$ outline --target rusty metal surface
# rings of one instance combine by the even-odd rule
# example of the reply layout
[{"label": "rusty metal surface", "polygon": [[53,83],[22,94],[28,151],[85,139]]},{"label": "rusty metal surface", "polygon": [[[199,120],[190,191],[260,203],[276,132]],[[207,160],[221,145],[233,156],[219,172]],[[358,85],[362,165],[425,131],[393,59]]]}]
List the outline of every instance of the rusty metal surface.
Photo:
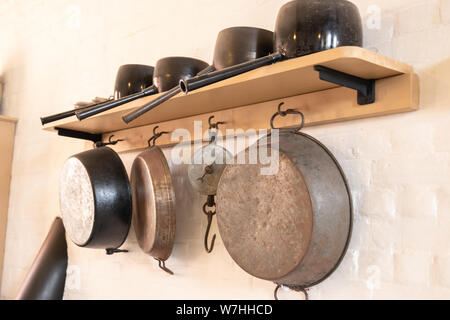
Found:
[{"label": "rusty metal surface", "polygon": [[300,264],[306,253],[311,239],[312,225],[312,210],[309,192],[300,172],[286,154],[280,153],[279,170],[276,175],[260,175],[261,164],[249,165],[229,165],[224,171],[218,187],[217,200],[217,217],[220,234],[228,251],[236,263],[247,272],[259,278],[270,280],[276,280],[291,272]]},{"label": "rusty metal surface", "polygon": [[153,147],[140,154],[134,161],[131,172],[131,181],[133,200],[133,205],[134,227],[139,245],[144,252],[160,260],[167,260],[171,254],[174,242],[176,224],[175,215],[175,196],[168,164],[166,159],[160,148]]},{"label": "rusty metal surface", "polygon": [[238,265],[253,276],[289,286],[308,287],[318,283],[330,275],[338,265],[346,251],[351,231],[352,208],[350,195],[342,170],[330,152],[316,140],[302,133],[294,134],[283,130],[280,134],[280,171],[274,176],[260,176],[259,165],[231,165],[226,168],[219,183],[217,198],[217,215],[219,230],[227,250]]}]

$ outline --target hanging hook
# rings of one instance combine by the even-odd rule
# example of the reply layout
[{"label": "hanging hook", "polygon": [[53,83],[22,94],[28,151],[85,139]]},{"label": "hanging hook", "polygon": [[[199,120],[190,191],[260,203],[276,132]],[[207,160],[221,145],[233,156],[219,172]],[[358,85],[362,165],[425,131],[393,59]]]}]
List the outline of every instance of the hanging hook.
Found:
[{"label": "hanging hook", "polygon": [[119,142],[125,141],[122,139],[120,139],[112,141],[112,139],[114,136],[115,135],[111,135],[108,140],[108,142],[104,142],[100,141],[94,143],[94,148],[98,148],[103,147],[109,145],[115,145]]},{"label": "hanging hook", "polygon": [[158,261],[159,268],[160,268],[167,273],[171,275],[175,275],[174,274],[171,270],[166,267],[165,263],[166,262],[160,259],[156,258],[154,259]]},{"label": "hanging hook", "polygon": [[159,126],[155,126],[153,130],[153,135],[148,141],[148,147],[154,147],[156,144],[156,140],[160,138],[161,136],[165,134],[169,134],[171,132],[165,132],[165,131],[157,133],[157,128],[158,130]]},{"label": "hanging hook", "polygon": [[[215,117],[214,115],[212,116],[210,116],[208,120],[210,136],[210,143],[212,143],[215,141],[217,134],[217,130],[218,132],[219,130],[219,126],[225,124],[225,122],[222,122],[212,123],[212,119],[216,118]],[[216,131],[214,134],[211,133],[212,129],[215,129]]]},{"label": "hanging hook", "polygon": [[207,201],[203,207],[203,211],[207,217],[208,221],[204,239],[204,243],[205,249],[207,253],[211,253],[214,247],[215,239],[216,239],[216,235],[214,234],[211,241],[211,245],[209,247],[208,242],[209,234],[212,222],[213,217],[216,213],[216,211],[214,210],[207,210],[207,206],[208,207],[210,208],[215,207],[214,195],[209,195]]},{"label": "hanging hook", "polygon": [[284,104],[284,102],[281,102],[278,107],[278,111],[273,115],[270,121],[270,124],[272,129],[276,129],[274,126],[274,121],[277,116],[285,117],[286,115],[290,114],[294,115],[298,115],[301,117],[302,121],[300,125],[295,129],[294,133],[298,133],[304,127],[305,123],[305,118],[303,113],[299,111],[297,111],[293,109],[288,109],[284,111],[281,110],[281,108]]},{"label": "hanging hook", "polygon": [[223,122],[212,123],[212,119],[216,118],[215,117],[214,115],[212,116],[210,116],[208,120],[209,127],[210,131],[212,129],[217,129],[217,130],[219,129],[219,125],[223,125],[227,123]]},{"label": "hanging hook", "polygon": [[[290,289],[294,291],[303,293],[305,297],[305,300],[309,300],[309,296],[306,289],[302,287],[287,287]],[[275,289],[274,292],[274,298],[275,300],[279,300],[278,296],[278,292],[282,285],[278,284]]]}]

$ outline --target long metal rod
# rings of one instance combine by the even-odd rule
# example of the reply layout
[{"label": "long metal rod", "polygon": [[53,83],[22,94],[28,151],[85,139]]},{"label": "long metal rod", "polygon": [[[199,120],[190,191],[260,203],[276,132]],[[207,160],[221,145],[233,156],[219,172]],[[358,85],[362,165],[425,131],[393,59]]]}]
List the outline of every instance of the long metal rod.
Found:
[{"label": "long metal rod", "polygon": [[105,104],[106,103],[108,103],[112,100],[109,100],[105,101],[96,103],[77,109],[75,109],[52,115],[40,118],[41,120],[42,125],[43,125],[60,120],[73,116],[75,116],[77,111],[87,110],[88,109]]},{"label": "long metal rod", "polygon": [[145,105],[127,114],[122,117],[123,121],[128,124],[129,123],[134,120],[153,109],[174,96],[181,92],[181,90],[179,87],[175,87],[164,94],[160,96],[148,104]]},{"label": "long metal rod", "polygon": [[85,119],[106,111],[117,107],[132,101],[148,96],[158,93],[158,88],[154,85],[150,87],[145,89],[141,92],[124,97],[120,99],[116,100],[97,106],[76,112],[76,115],[79,120],[83,120]]},{"label": "long metal rod", "polygon": [[275,53],[267,56],[226,68],[206,74],[185,80],[180,81],[180,87],[183,92],[187,93],[206,86],[241,74],[258,68],[267,65],[274,63],[282,59],[282,53]]},{"label": "long metal rod", "polygon": [[[127,124],[134,120],[158,106],[171,98],[177,94],[181,92],[180,88],[177,86],[166,93],[147,104],[135,110],[130,112],[122,117],[123,121]],[[204,75],[216,71],[216,70],[214,65],[210,65],[199,72],[196,76]]]}]

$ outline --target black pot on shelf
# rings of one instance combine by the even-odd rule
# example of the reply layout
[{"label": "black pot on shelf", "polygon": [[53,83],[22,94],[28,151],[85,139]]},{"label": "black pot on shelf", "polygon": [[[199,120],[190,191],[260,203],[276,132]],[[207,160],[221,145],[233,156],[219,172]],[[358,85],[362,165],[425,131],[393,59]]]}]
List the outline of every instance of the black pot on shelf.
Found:
[{"label": "black pot on shelf", "polygon": [[119,99],[129,95],[137,93],[142,91],[146,88],[152,86],[153,80],[154,67],[145,65],[135,64],[127,64],[120,67],[117,73],[115,84],[114,95],[115,99]]},{"label": "black pot on shelf", "polygon": [[274,50],[280,52],[287,58],[292,58],[327,50],[342,46],[362,46],[363,37],[361,17],[358,8],[351,2],[344,0],[295,0],[284,5],[280,10],[276,21],[274,37]]},{"label": "black pot on shelf", "polygon": [[181,90],[186,93],[238,75],[282,60],[289,59],[343,46],[362,46],[363,37],[361,17],[357,7],[351,2],[344,0],[296,0],[283,5],[278,14],[274,34],[274,43],[273,54],[207,74],[179,82]]}]

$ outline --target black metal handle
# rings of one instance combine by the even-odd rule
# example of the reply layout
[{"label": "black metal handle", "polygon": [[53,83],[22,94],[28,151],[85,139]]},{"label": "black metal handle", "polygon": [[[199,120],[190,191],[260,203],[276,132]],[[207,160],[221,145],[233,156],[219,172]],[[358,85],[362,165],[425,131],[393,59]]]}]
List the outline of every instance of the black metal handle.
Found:
[{"label": "black metal handle", "polygon": [[281,53],[275,53],[267,56],[226,68],[206,74],[192,78],[180,81],[180,87],[183,92],[187,93],[203,87],[241,74],[258,68],[267,65],[274,63],[278,61],[283,57]]},{"label": "black metal handle", "polygon": [[160,96],[151,102],[127,114],[122,117],[123,121],[128,124],[129,123],[134,120],[146,113],[155,108],[164,102],[181,92],[180,88],[179,87],[175,87],[164,94]]},{"label": "black metal handle", "polygon": [[[164,95],[157,98],[151,102],[143,106],[136,110],[129,113],[122,117],[124,122],[128,124],[129,123],[134,120],[163,103],[171,98],[177,94],[181,92],[180,87],[176,87],[166,92]],[[199,72],[196,76],[205,75],[215,71],[216,69],[213,64],[204,69]]]},{"label": "black metal handle", "polygon": [[118,253],[126,253],[130,252],[128,250],[124,250],[111,248],[106,248],[108,249],[104,249],[106,250],[106,254],[108,255],[112,255]]},{"label": "black metal handle", "polygon": [[78,119],[83,120],[90,117],[117,107],[132,101],[151,95],[158,93],[158,88],[154,85],[145,89],[141,92],[130,95],[119,99],[86,109],[79,111],[78,110],[75,112]]},{"label": "black metal handle", "polygon": [[211,65],[207,67],[199,72],[196,76],[200,76],[206,74],[216,71],[216,69],[214,65]]},{"label": "black metal handle", "polygon": [[168,268],[167,267],[166,268],[165,261],[158,258],[155,258],[156,261],[158,261],[159,268],[160,268],[167,273],[171,275],[174,275],[173,271],[172,271]]},{"label": "black metal handle", "polygon": [[305,123],[305,118],[303,113],[299,111],[297,111],[293,109],[288,109],[284,111],[281,110],[281,108],[284,104],[284,102],[283,102],[278,105],[278,111],[271,117],[270,122],[271,129],[279,129],[274,127],[274,120],[279,116],[284,117],[289,114],[294,115],[298,115],[300,116],[302,121],[300,125],[295,129],[294,133],[298,133],[304,127]]},{"label": "black metal handle", "polygon": [[110,100],[106,100],[108,101],[104,101],[92,104],[81,108],[75,109],[68,111],[40,118],[42,125],[43,125],[60,120],[73,116],[75,116],[77,111],[87,110],[88,109],[105,104],[110,102]]}]

